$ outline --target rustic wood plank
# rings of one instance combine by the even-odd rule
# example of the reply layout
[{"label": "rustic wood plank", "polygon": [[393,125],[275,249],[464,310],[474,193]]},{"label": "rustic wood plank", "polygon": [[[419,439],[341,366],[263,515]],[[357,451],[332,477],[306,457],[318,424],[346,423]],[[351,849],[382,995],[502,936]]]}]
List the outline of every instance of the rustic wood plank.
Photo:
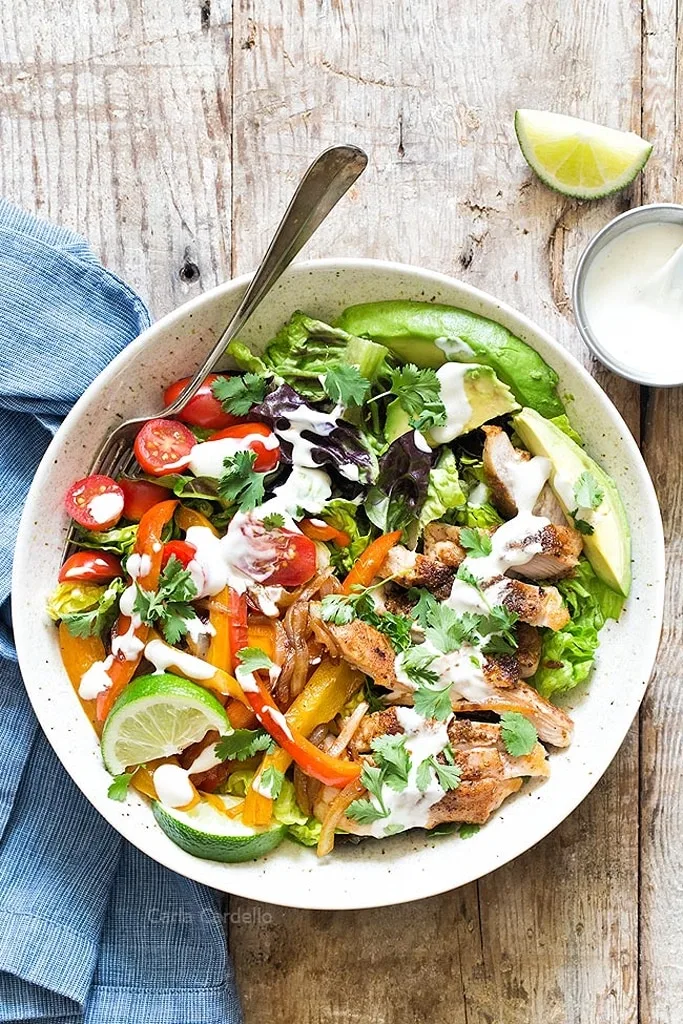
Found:
[{"label": "rustic wood plank", "polygon": [[[234,118],[234,270],[253,267],[307,161],[324,146],[347,138],[368,149],[371,164],[345,207],[325,225],[309,247],[308,254],[375,255],[435,267],[495,292],[546,325],[590,366],[638,432],[639,390],[590,363],[572,328],[569,296],[572,269],[586,240],[616,212],[638,198],[638,188],[615,201],[587,206],[556,197],[532,179],[518,153],[511,127],[512,111],[520,105],[562,109],[619,126],[640,127],[640,12],[637,4],[567,5],[493,5],[488,9],[470,0],[448,7],[447,18],[437,3],[416,9],[405,0],[388,6],[374,0],[258,5],[251,0],[236,0],[235,11]],[[568,822],[531,853],[472,887],[406,907],[333,916],[266,907],[273,920],[256,930],[233,925],[231,943],[249,1022],[377,1019],[388,1024],[419,1020],[516,1024],[636,1021],[637,1006],[637,733],[633,731],[606,779]],[[237,915],[252,904],[232,900]]]},{"label": "rustic wood plank", "polygon": [[213,0],[208,18],[196,0],[168,3],[158,0],[127,4],[103,0],[94,7],[89,0],[49,0],[41,4],[21,0],[0,6],[0,87],[4,99],[0,108],[0,192],[28,209],[70,225],[87,236],[100,256],[146,298],[156,316],[223,279],[229,270],[231,125],[228,65],[230,50],[231,0]]},{"label": "rustic wood plank", "polygon": [[[659,498],[664,521],[668,564],[664,630],[656,671],[647,693],[641,717],[641,958],[640,983],[642,1024],[673,1024],[680,1020],[683,997],[683,971],[680,964],[683,947],[683,897],[680,880],[683,869],[683,808],[680,793],[683,722],[680,679],[683,674],[683,618],[681,614],[680,566],[683,562],[683,389],[651,389],[644,418],[644,452]],[[644,180],[644,201],[683,201],[681,178],[683,156],[677,124],[683,104],[683,92],[678,71],[682,41],[677,6],[672,0],[650,0],[644,5],[643,96],[643,132],[657,143]]]}]

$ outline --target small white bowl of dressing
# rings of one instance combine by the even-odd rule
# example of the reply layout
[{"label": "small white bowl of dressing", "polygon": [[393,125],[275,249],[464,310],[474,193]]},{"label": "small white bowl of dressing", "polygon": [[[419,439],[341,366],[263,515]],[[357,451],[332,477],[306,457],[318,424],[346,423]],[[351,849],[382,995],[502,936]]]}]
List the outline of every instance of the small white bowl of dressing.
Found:
[{"label": "small white bowl of dressing", "polygon": [[612,371],[628,379],[650,386],[670,387],[683,384],[683,205],[661,203],[637,207],[615,218],[593,238],[584,251],[576,269],[573,287],[573,305],[578,328],[584,341],[596,357]]}]

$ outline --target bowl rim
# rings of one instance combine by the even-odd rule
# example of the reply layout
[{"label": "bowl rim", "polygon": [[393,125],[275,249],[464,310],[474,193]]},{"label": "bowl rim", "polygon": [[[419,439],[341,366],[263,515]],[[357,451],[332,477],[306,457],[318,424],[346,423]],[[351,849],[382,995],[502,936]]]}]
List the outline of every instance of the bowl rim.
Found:
[{"label": "bowl rim", "polygon": [[[664,539],[660,510],[649,472],[638,447],[620,412],[578,359],[529,317],[487,292],[445,274],[410,264],[367,258],[331,257],[297,262],[286,272],[304,275],[319,270],[379,270],[407,275],[448,288],[455,287],[473,303],[480,302],[490,311],[483,316],[517,324],[516,330],[541,338],[551,351],[578,372],[591,395],[603,408],[621,435],[621,440],[640,469],[641,496],[650,522],[656,529],[656,542],[652,565],[657,587],[653,616],[642,645],[647,649],[648,676],[644,684],[630,695],[621,727],[606,734],[599,771],[585,772],[567,800],[561,802],[560,813],[547,814],[531,842],[510,837],[509,845],[495,861],[455,879],[441,873],[415,878],[412,890],[392,893],[391,898],[365,897],[335,899],[332,892],[330,901],[292,899],[285,890],[275,899],[270,891],[267,900],[280,905],[304,909],[360,909],[404,903],[451,891],[478,879],[525,853],[561,824],[589,794],[613,760],[635,718],[654,669],[663,620],[664,600]],[[71,409],[48,448],[36,472],[26,500],[17,535],[12,580],[13,610],[19,665],[24,679],[36,666],[32,665],[30,637],[22,633],[22,620],[14,597],[23,567],[22,551],[29,553],[28,537],[34,516],[33,505],[41,491],[54,452],[60,448],[61,438],[75,421],[94,390],[100,390],[131,357],[135,357],[151,337],[168,330],[176,320],[245,288],[253,275],[248,273],[223,283],[184,303],[148,327],[105,367]],[[87,792],[67,742],[42,723],[49,716],[29,684],[24,684],[38,720],[62,765],[99,813],[126,839],[156,861],[199,882],[217,888],[204,865],[215,863],[192,857],[196,870],[184,872],[162,848],[157,850],[153,833],[139,829],[120,814],[121,805],[104,796],[96,802]],[[240,873],[225,872],[226,893],[252,899],[260,899],[247,878],[244,884]]]},{"label": "bowl rim", "polygon": [[608,242],[640,224],[659,223],[679,223],[683,227],[683,204],[662,202],[642,205],[627,210],[613,218],[589,240],[582,252],[575,269],[572,286],[572,303],[576,325],[583,342],[592,354],[612,372],[621,377],[644,386],[663,388],[673,388],[683,386],[683,380],[666,381],[649,378],[618,362],[600,343],[593,331],[585,309],[585,285],[588,272],[594,260]]}]

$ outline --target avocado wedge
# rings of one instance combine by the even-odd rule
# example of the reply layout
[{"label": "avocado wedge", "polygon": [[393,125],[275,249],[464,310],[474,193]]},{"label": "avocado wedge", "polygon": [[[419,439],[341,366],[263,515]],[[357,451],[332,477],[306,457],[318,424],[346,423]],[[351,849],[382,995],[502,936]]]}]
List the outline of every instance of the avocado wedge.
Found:
[{"label": "avocado wedge", "polygon": [[[464,424],[458,418],[461,414],[459,409],[449,409],[447,391],[442,393],[445,402],[446,414],[446,425],[424,432],[425,438],[432,447],[470,432],[490,420],[517,410],[519,406],[507,385],[500,381],[491,367],[473,364],[467,368],[463,366],[456,369],[464,372],[462,382],[463,390],[470,408],[470,416]],[[411,429],[410,417],[400,405],[398,400],[394,400],[387,408],[385,435],[390,443]]]},{"label": "avocado wedge", "polygon": [[594,531],[583,536],[585,553],[595,572],[609,587],[627,597],[631,583],[631,538],[626,512],[617,488],[613,481],[597,463],[565,433],[533,409],[525,408],[513,418],[513,427],[531,454],[544,456],[551,460],[552,468],[549,482],[569,520],[577,505],[575,491],[580,478],[589,473],[601,498],[597,507],[589,511],[589,525]]},{"label": "avocado wedge", "polygon": [[371,339],[386,346],[400,359],[420,366],[437,368],[447,361],[476,362],[491,366],[499,378],[508,385],[521,405],[530,406],[545,416],[552,417],[563,413],[564,409],[556,391],[558,376],[536,351],[498,323],[473,313],[450,306],[405,300],[398,300],[357,305],[347,308],[337,321],[337,326],[351,334]]}]

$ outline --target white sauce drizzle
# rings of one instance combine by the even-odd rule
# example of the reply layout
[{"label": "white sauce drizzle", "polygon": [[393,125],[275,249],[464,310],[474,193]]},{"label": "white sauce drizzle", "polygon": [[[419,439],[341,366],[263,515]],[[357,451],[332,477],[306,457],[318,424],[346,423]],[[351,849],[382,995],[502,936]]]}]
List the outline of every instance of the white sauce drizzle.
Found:
[{"label": "white sauce drizzle", "polygon": [[194,760],[187,769],[188,776],[199,774],[208,771],[224,762],[216,753],[216,742],[210,744],[204,748]]},{"label": "white sauce drizzle", "polygon": [[251,443],[258,441],[263,448],[270,451],[280,447],[279,441],[275,433],[263,434],[256,432],[241,437],[225,438],[200,442],[194,445],[190,454],[190,460],[188,468],[197,476],[219,478],[223,472],[225,459],[233,456],[238,452],[248,450]]},{"label": "white sauce drizzle", "polygon": [[113,664],[113,658],[110,654],[105,660],[93,663],[82,676],[79,685],[78,692],[80,697],[84,700],[91,700],[96,699],[99,694],[104,692],[110,688],[112,684],[112,680],[107,671]]},{"label": "white sauce drizzle", "polygon": [[436,371],[441,387],[441,398],[445,408],[447,420],[444,425],[430,428],[430,432],[433,439],[437,444],[447,443],[461,435],[472,414],[472,408],[468,398],[465,385],[467,375],[477,364],[448,362]]},{"label": "white sauce drizzle", "polygon": [[94,496],[87,504],[87,508],[94,522],[98,524],[103,524],[119,518],[123,510],[124,502],[123,494],[114,492],[105,492]]},{"label": "white sauce drizzle", "polygon": [[133,613],[130,618],[130,622],[127,630],[125,633],[115,636],[112,642],[112,654],[115,656],[121,656],[127,661],[136,661],[145,646],[145,642],[135,635],[136,630],[142,625],[142,620],[138,614]]},{"label": "white sauce drizzle", "polygon": [[215,673],[215,667],[199,658],[171,647],[160,640],[154,639],[147,643],[144,650],[145,658],[153,664],[155,669],[155,674],[161,674],[170,668],[174,668],[190,679],[202,681],[210,679]]},{"label": "white sauce drizzle", "polygon": [[201,643],[203,638],[207,636],[210,637],[215,636],[216,631],[213,625],[209,622],[205,622],[198,616],[192,618],[182,619],[187,629],[187,636],[197,645]]},{"label": "white sauce drizzle", "polygon": [[179,808],[188,804],[194,799],[194,791],[189,778],[189,773],[176,764],[162,764],[156,768],[153,774],[153,782],[155,791],[160,802],[171,808]]}]

